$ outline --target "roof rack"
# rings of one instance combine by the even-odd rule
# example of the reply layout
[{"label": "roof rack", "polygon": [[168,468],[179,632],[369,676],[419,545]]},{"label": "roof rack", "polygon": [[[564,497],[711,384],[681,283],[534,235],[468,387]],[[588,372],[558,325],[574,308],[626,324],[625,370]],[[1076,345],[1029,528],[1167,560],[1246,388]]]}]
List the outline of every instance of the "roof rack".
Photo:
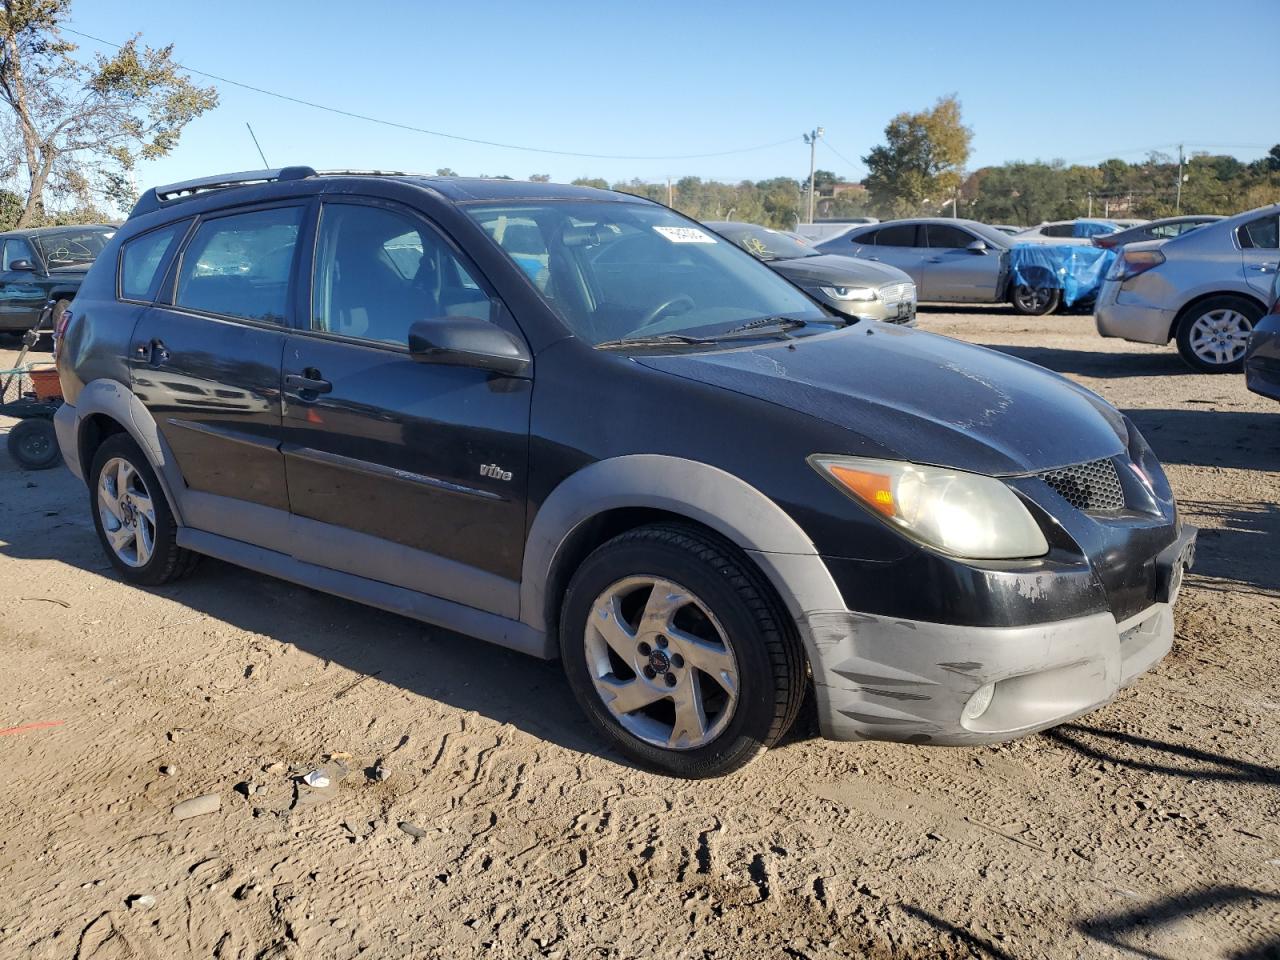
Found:
[{"label": "roof rack", "polygon": [[232,187],[280,181],[302,180],[316,175],[316,171],[308,166],[291,166],[279,168],[237,172],[194,179],[149,189],[139,199],[130,214],[131,218],[155,211],[168,203],[189,198],[203,192]]}]

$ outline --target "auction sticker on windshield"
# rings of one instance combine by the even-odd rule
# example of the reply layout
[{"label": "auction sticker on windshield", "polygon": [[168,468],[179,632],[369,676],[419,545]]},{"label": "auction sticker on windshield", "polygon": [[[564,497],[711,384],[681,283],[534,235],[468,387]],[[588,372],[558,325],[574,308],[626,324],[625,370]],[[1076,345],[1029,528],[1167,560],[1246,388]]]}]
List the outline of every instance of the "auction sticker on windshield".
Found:
[{"label": "auction sticker on windshield", "polygon": [[703,231],[696,228],[684,227],[660,226],[654,225],[653,229],[665,238],[674,243],[716,243],[715,239]]}]

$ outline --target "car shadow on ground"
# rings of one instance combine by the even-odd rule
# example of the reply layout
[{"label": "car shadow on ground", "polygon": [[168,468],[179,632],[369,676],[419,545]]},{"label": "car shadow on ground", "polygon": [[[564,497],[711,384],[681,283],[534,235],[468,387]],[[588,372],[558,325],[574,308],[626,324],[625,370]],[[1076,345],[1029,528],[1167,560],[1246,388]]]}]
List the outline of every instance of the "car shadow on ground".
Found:
[{"label": "car shadow on ground", "polygon": [[[625,766],[633,765],[597,734],[579,710],[558,663],[544,661],[456,633],[204,557],[192,577],[160,587],[138,588],[189,607],[190,615],[179,611],[172,622],[156,624],[145,640],[162,644],[165,632],[203,617],[298,648],[320,661],[338,664],[356,675],[335,688],[334,699],[354,695],[353,685],[369,677],[464,711],[472,711],[576,752],[593,754]],[[73,494],[33,515],[0,507],[0,553],[17,560],[55,560],[106,580],[121,580],[108,562],[85,510],[83,486],[63,472],[5,476],[18,470],[7,462],[0,464],[0,478],[11,490],[21,490],[23,476],[32,483],[74,486]],[[42,598],[50,594],[34,583],[29,596]]]},{"label": "car shadow on ground", "polygon": [[985,343],[984,346],[1039,365],[1059,373],[1107,379],[1155,376],[1188,375],[1194,374],[1173,351],[1119,354],[1105,349],[1094,351],[1066,349],[1049,347]]},{"label": "car shadow on ground", "polygon": [[[1155,902],[1125,910],[1102,913],[1077,925],[1077,929],[1086,936],[1118,949],[1121,953],[1157,960],[1175,960],[1175,955],[1143,947],[1135,938],[1145,939],[1160,932],[1160,928],[1184,922],[1197,914],[1209,914],[1232,908],[1268,913],[1280,910],[1280,894],[1241,886],[1221,885],[1163,897]],[[1266,939],[1227,954],[1219,954],[1227,960],[1276,960],[1280,955],[1280,936],[1269,934]]]},{"label": "car shadow on ground", "polygon": [[1197,466],[1224,467],[1257,471],[1280,472],[1280,405],[1273,411],[1256,412],[1216,410],[1207,404],[1203,410],[1144,408],[1128,408],[1122,411],[1133,420],[1162,462]]},{"label": "car shadow on ground", "polygon": [[[1238,502],[1182,500],[1179,505],[1185,517],[1201,527],[1198,537],[1196,555],[1189,582],[1202,589],[1236,590],[1236,584],[1254,587],[1260,592],[1280,597],[1280,569],[1274,562],[1276,544],[1280,542],[1280,506],[1271,502]],[[1224,581],[1219,586],[1210,581]]]},{"label": "car shadow on ground", "polygon": [[[1261,785],[1280,785],[1280,767],[1267,766],[1184,745],[1079,723],[1069,723],[1046,731],[1040,735],[1089,759],[1116,764],[1140,771],[1187,779]],[[1105,743],[1097,742],[1091,738],[1112,742],[1124,749],[1112,749]]]}]

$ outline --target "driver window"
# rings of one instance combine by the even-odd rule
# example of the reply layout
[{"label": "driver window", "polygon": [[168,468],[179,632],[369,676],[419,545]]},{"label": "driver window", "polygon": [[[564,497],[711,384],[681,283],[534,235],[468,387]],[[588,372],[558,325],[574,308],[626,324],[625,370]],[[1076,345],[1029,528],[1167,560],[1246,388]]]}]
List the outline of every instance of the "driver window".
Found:
[{"label": "driver window", "polygon": [[441,237],[423,221],[384,208],[333,202],[322,207],[313,280],[310,328],[319,332],[405,346],[410,326],[417,321],[449,315],[491,319],[492,303]]},{"label": "driver window", "polygon": [[34,258],[30,247],[25,239],[8,239],[4,244],[2,269],[6,271],[12,270],[11,263],[16,260],[26,260],[34,263]]}]

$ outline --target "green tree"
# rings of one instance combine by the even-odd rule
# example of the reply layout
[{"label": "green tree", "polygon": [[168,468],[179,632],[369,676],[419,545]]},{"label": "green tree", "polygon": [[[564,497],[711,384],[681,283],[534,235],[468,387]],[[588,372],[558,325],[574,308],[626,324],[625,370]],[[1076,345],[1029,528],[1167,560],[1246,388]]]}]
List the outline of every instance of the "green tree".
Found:
[{"label": "green tree", "polygon": [[540,174],[531,174],[528,178],[530,182],[547,183],[551,181],[551,174],[542,173]]},{"label": "green tree", "polygon": [[580,177],[573,180],[572,184],[578,186],[594,187],[600,189],[610,189],[608,181],[602,178]]},{"label": "green tree", "polygon": [[458,175],[454,170],[448,167],[437,168],[435,172],[436,176],[443,177],[457,177]]},{"label": "green tree", "polygon": [[0,12],[0,101],[10,109],[18,166],[25,170],[27,194],[17,226],[32,224],[42,213],[46,189],[55,196],[69,196],[86,206],[96,194],[123,205],[132,200],[131,173],[139,159],[155,159],[169,154],[178,142],[182,130],[191,120],[217,105],[216,89],[192,85],[172,59],[173,46],[154,48],[139,45],[136,34],[111,57],[96,55],[90,64],[72,56],[77,47],[63,39],[58,26],[69,16],[71,0],[4,0]]},{"label": "green tree", "polygon": [[938,207],[956,192],[961,182],[963,168],[968,159],[972,131],[962,123],[961,106],[955,95],[938,99],[933,108],[917,113],[902,113],[894,117],[885,128],[885,144],[874,147],[863,159],[870,171],[866,181],[872,208],[884,216],[900,216],[920,212],[928,203]]},{"label": "green tree", "polygon": [[814,174],[814,186],[815,194],[820,195],[829,195],[840,180],[834,172],[827,170],[817,169]]}]

